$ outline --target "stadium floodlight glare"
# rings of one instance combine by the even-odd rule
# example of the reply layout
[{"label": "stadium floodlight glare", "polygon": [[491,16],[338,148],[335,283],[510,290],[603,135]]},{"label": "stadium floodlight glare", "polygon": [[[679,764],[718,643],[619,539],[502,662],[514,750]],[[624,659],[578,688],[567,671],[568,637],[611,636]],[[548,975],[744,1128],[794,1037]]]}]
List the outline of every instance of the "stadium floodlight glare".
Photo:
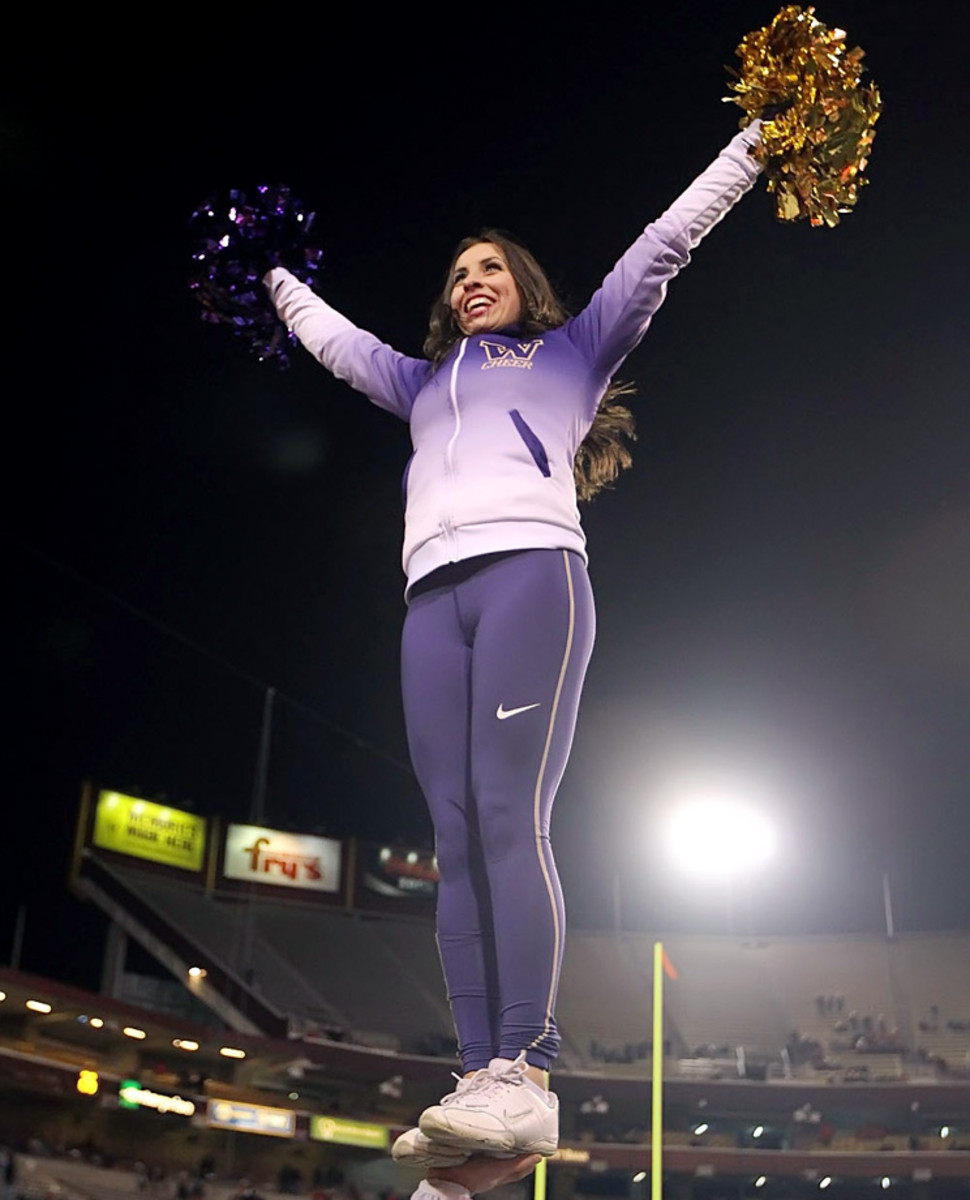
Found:
[{"label": "stadium floodlight glare", "polygon": [[944,1140],[948,1138],[950,1134],[950,1130],[949,1126],[945,1125],[940,1128],[940,1138]]},{"label": "stadium floodlight glare", "polygon": [[228,1058],[237,1059],[246,1059],[246,1052],[243,1050],[238,1048],[227,1046],[222,1046],[219,1051],[220,1055]]},{"label": "stadium floodlight glare", "polygon": [[884,1176],[881,1180],[881,1187],[885,1190],[891,1187],[891,1180],[888,1176]]},{"label": "stadium floodlight glare", "polygon": [[669,856],[684,871],[697,876],[723,879],[744,874],[768,861],[774,853],[776,842],[775,833],[768,819],[749,804],[727,796],[711,795],[705,798],[686,799],[671,811],[667,821],[664,839]]},{"label": "stadium floodlight glare", "polygon": [[825,1176],[820,1180],[819,1185],[819,1190],[824,1190],[830,1187],[833,1181],[831,1176]]},{"label": "stadium floodlight glare", "polygon": [[175,1038],[172,1042],[173,1047],[189,1052],[193,1052],[199,1050],[199,1042],[189,1039]]},{"label": "stadium floodlight glare", "polygon": [[123,1035],[136,1040],[144,1040],[147,1036],[146,1031],[134,1026],[125,1026],[122,1030]]},{"label": "stadium floodlight glare", "polygon": [[98,1017],[91,1017],[88,1023],[91,1028],[100,1029],[104,1027],[104,1022],[102,1018]]},{"label": "stadium floodlight glare", "polygon": [[752,1134],[753,1138],[758,1139],[762,1137],[764,1133],[764,1125],[758,1125],[753,1129]]},{"label": "stadium floodlight glare", "polygon": [[25,1007],[29,1010],[43,1014],[48,1014],[52,1012],[52,1006],[45,1002],[34,999],[29,999],[25,1001]]},{"label": "stadium floodlight glare", "polygon": [[7,996],[6,997],[6,993],[1,990],[0,991],[0,1003],[1,1003],[6,1000]]},{"label": "stadium floodlight glare", "polygon": [[767,1182],[766,1176],[760,1175],[754,1182],[754,1186],[757,1188],[761,1188],[765,1186]]},{"label": "stadium floodlight glare", "polygon": [[700,1123],[695,1127],[693,1131],[695,1136],[699,1136],[702,1135],[708,1131],[709,1127],[708,1123]]},{"label": "stadium floodlight glare", "polygon": [[188,975],[193,979],[201,979],[206,977],[207,971],[202,967],[193,965],[188,968]]},{"label": "stadium floodlight glare", "polygon": [[632,1181],[634,1183],[641,1183],[647,1178],[647,1174],[644,1170],[639,1171],[633,1176]]}]

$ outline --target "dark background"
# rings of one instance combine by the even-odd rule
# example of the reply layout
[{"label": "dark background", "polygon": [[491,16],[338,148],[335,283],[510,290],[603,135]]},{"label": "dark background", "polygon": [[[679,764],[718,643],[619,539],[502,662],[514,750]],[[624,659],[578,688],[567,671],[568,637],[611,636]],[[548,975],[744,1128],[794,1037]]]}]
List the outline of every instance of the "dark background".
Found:
[{"label": "dark background", "polygon": [[[774,14],[773,6],[733,1],[711,8],[664,5],[557,9],[402,9],[391,20],[374,11],[141,14],[151,24],[33,28],[12,45],[0,116],[8,285],[15,319],[7,354],[8,771],[0,956],[6,954],[18,905],[27,904],[25,968],[90,984],[96,977],[100,921],[66,895],[64,879],[81,779],[244,820],[249,816],[265,687],[278,688],[266,806],[267,824],[384,840],[430,838],[422,801],[407,769],[396,660],[402,609],[400,475],[410,450],[406,427],[335,382],[302,352],[286,374],[258,364],[224,331],[203,326],[188,288],[188,215],[212,189],[285,180],[316,209],[327,262],[320,289],[339,310],[405,352],[419,354],[428,310],[457,239],[486,222],[510,229],[532,247],[572,306],[580,306],[621,251],[711,159],[736,128],[738,110],[719,102],[735,44]],[[835,231],[777,224],[762,184],[709,236],[622,374],[638,385],[636,469],[584,511],[600,627],[571,765],[558,800],[553,832],[573,922],[608,926],[618,877],[624,921],[637,928],[725,930],[725,890],[675,876],[658,849],[659,818],[685,778],[748,795],[772,813],[782,837],[777,860],[749,882],[746,928],[756,933],[877,931],[883,927],[882,874],[891,878],[897,929],[966,928],[970,914],[970,494],[967,398],[966,67],[960,9],[834,0],[817,14],[861,44],[887,103],[859,207]]]}]

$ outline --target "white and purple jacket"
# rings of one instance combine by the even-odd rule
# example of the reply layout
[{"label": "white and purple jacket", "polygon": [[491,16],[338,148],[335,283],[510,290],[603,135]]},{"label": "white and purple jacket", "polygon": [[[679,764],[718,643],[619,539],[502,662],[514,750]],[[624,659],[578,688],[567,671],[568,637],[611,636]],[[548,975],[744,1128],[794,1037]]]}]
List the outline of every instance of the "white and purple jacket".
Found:
[{"label": "white and purple jacket", "polygon": [[440,566],[479,555],[516,549],[563,548],[586,556],[573,479],[573,460],[615,370],[640,341],[665,296],[667,283],[689,262],[690,252],[753,184],[761,168],[747,151],[759,140],[757,122],[737,136],[659,219],[651,224],[621,258],[584,309],[560,327],[524,341],[513,328],[461,339],[440,365],[402,355],[347,320],[284,269],[274,268],[264,279],[281,319],[326,368],[378,405],[410,423],[414,452],[406,474],[406,527],[402,562],[410,586]]}]

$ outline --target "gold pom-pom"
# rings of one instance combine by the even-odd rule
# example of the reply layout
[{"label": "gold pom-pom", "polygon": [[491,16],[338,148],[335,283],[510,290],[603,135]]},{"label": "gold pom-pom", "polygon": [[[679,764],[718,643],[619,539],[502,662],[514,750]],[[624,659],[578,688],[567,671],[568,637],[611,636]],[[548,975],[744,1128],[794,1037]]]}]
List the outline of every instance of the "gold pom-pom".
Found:
[{"label": "gold pom-pom", "polygon": [[785,6],[766,27],[748,34],[736,49],[741,69],[727,69],[736,80],[729,85],[736,95],[724,98],[744,108],[743,128],[766,110],[775,115],[763,120],[761,142],[755,155],[764,166],[768,189],[775,196],[776,216],[785,222],[807,217],[813,226],[833,226],[855,205],[875,134],[874,125],[881,112],[881,97],[874,82],[861,86],[863,50],[846,50],[844,30],[828,28],[814,17],[814,7]]}]

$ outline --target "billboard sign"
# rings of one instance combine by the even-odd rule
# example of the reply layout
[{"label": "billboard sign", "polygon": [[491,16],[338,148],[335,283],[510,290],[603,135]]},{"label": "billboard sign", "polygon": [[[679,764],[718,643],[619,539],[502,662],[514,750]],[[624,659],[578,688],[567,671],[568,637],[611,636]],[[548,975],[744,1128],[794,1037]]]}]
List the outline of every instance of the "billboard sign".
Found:
[{"label": "billboard sign", "polygon": [[435,859],[432,851],[373,844],[361,844],[359,852],[359,889],[365,894],[391,902],[391,908],[396,903],[411,901],[435,902],[437,893],[438,873]]},{"label": "billboard sign", "polygon": [[315,1140],[380,1150],[386,1150],[390,1144],[390,1131],[387,1126],[322,1115],[311,1115],[309,1127],[309,1137]]},{"label": "billboard sign", "polygon": [[251,825],[231,824],[227,827],[222,871],[226,878],[282,887],[337,894],[341,880],[341,842],[335,839],[290,833]]},{"label": "billboard sign", "polygon": [[210,1099],[207,1105],[207,1124],[211,1127],[289,1138],[295,1136],[296,1122],[296,1111],[219,1099]]},{"label": "billboard sign", "polygon": [[159,1093],[141,1087],[137,1080],[123,1080],[119,1087],[119,1107],[132,1109],[147,1108],[163,1114],[171,1113],[185,1117],[192,1117],[197,1109],[194,1103],[179,1096]]},{"label": "billboard sign", "polygon": [[194,814],[164,805],[115,792],[103,790],[99,792],[95,813],[92,840],[95,846],[120,854],[139,858],[188,871],[199,872],[203,867],[206,833],[206,820]]}]

